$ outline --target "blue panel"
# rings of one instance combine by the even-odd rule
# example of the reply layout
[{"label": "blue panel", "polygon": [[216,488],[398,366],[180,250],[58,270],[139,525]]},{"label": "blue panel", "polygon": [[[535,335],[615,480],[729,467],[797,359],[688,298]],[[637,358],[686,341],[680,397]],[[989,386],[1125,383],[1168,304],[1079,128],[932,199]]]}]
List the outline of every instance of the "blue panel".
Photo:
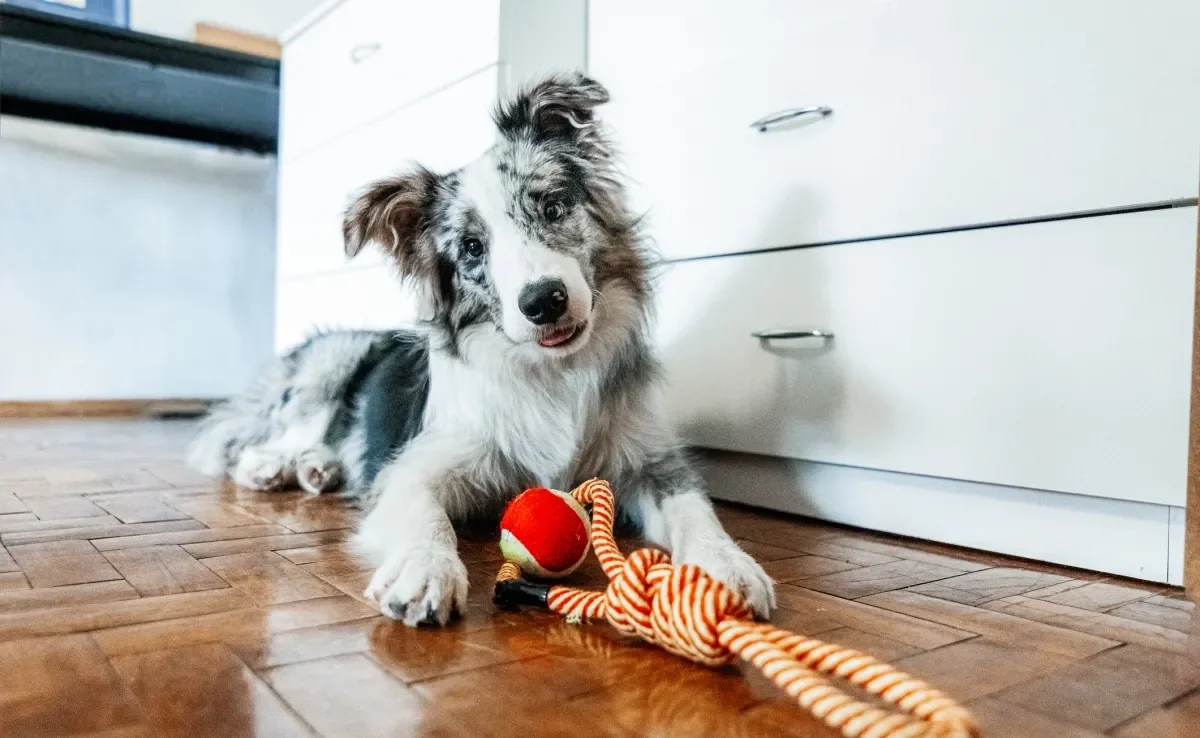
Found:
[{"label": "blue panel", "polygon": [[7,0],[7,4],[27,8],[84,21],[124,28],[128,27],[128,0]]}]

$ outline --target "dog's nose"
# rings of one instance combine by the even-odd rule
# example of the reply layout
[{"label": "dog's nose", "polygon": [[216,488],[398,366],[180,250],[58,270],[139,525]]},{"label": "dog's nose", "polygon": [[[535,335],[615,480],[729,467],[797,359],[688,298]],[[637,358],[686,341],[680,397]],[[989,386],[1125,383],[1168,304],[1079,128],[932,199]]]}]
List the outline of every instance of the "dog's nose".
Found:
[{"label": "dog's nose", "polygon": [[551,278],[527,284],[518,295],[518,306],[522,313],[535,325],[546,325],[555,322],[567,311],[568,299],[566,287],[561,279]]}]

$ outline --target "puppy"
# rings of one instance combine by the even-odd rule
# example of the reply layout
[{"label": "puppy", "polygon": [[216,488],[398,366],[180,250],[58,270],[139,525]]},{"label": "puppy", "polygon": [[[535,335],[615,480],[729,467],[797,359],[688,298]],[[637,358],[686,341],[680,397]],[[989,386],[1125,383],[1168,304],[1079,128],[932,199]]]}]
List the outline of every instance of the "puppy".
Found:
[{"label": "puppy", "polygon": [[315,493],[342,487],[367,510],[354,542],[378,567],[366,591],[384,614],[409,624],[444,623],[465,605],[468,574],[456,551],[455,522],[497,514],[506,500],[530,485],[569,489],[594,475],[610,480],[622,519],[681,562],[698,565],[737,590],[760,617],[774,606],[773,582],[721,527],[702,485],[660,412],[660,367],[649,344],[651,257],[627,204],[610,145],[595,110],[609,98],[601,84],[577,74],[550,77],[497,106],[498,143],[482,157],[456,172],[434,172],[420,167],[368,186],[347,209],[344,222],[345,251],[350,258],[374,243],[421,296],[421,327],[397,332],[339,332],[317,335],[270,367],[251,391],[213,412],[192,449],[193,466],[251,488],[272,489],[297,484]]}]

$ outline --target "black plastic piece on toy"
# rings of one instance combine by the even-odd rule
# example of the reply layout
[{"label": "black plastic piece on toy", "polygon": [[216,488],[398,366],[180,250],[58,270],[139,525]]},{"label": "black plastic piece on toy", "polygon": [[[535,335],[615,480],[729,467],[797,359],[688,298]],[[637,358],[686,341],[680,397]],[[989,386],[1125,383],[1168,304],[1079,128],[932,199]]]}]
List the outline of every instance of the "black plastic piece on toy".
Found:
[{"label": "black plastic piece on toy", "polygon": [[533,584],[520,579],[510,579],[497,582],[493,594],[493,603],[498,607],[505,609],[514,610],[523,605],[535,606],[546,609],[550,586],[542,584]]}]

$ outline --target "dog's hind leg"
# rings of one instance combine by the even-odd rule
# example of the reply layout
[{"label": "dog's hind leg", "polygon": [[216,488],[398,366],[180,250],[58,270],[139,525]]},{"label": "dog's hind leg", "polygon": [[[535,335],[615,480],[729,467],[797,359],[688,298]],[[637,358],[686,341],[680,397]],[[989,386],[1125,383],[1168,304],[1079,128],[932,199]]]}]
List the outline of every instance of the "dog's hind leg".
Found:
[{"label": "dog's hind leg", "polygon": [[338,489],[344,481],[343,467],[331,448],[323,444],[300,453],[295,464],[295,471],[297,482],[302,489],[313,494],[320,494]]},{"label": "dog's hind leg", "polygon": [[265,445],[249,447],[242,450],[230,473],[230,477],[235,484],[243,488],[260,491],[277,491],[285,489],[294,484],[296,479],[294,460],[290,459],[281,449]]},{"label": "dog's hind leg", "polygon": [[277,491],[298,486],[311,493],[318,494],[332,490],[340,484],[342,477],[341,466],[334,452],[326,443],[325,439],[333,409],[320,407],[301,416],[289,419],[282,433],[259,445],[249,446],[242,450],[233,466],[230,475],[234,483],[246,488],[265,491]]},{"label": "dog's hind leg", "polygon": [[255,414],[254,409],[247,407],[247,403],[227,403],[218,406],[202,421],[198,434],[189,446],[187,458],[188,466],[208,476],[219,477],[232,472],[244,448],[248,446],[261,443],[268,437],[270,429],[268,419]]}]

